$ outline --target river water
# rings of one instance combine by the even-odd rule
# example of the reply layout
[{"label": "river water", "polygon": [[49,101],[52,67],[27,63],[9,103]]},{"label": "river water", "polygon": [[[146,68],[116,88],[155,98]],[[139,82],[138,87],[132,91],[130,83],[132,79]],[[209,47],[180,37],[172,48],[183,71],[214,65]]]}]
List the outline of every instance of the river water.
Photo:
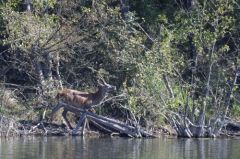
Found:
[{"label": "river water", "polygon": [[140,139],[118,138],[119,137],[111,138],[94,138],[72,137],[17,137],[15,138],[0,138],[0,159],[236,159],[240,158],[240,140],[236,139],[184,139],[168,138],[164,137],[155,139]]}]

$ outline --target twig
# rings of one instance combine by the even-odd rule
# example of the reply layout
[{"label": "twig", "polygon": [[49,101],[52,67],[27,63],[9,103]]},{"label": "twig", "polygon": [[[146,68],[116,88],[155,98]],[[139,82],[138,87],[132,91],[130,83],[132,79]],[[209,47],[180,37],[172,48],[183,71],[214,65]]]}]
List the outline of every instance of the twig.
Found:
[{"label": "twig", "polygon": [[32,127],[31,128],[28,133],[33,133],[34,130],[42,124],[40,123],[38,123],[38,124]]},{"label": "twig", "polygon": [[114,99],[116,100],[117,99],[120,97],[125,97],[126,96],[124,92],[123,94],[122,94],[108,98],[104,98],[99,104],[93,105],[87,108],[89,109],[94,108],[100,106],[105,103]]},{"label": "twig", "polygon": [[144,33],[151,41],[152,42],[154,42],[154,39],[151,37],[150,36],[139,23],[137,25]]}]

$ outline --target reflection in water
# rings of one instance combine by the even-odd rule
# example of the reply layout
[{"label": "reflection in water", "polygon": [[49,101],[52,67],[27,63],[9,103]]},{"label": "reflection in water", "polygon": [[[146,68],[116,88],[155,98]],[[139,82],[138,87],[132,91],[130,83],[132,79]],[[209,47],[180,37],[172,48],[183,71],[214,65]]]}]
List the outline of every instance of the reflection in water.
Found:
[{"label": "reflection in water", "polygon": [[153,139],[140,139],[118,138],[94,138],[72,137],[25,137],[21,138],[7,138],[9,139],[0,138],[0,158],[4,159],[74,159],[78,158],[85,159],[159,159],[232,159],[239,158],[240,154],[240,140],[228,139],[171,139],[167,138]]}]

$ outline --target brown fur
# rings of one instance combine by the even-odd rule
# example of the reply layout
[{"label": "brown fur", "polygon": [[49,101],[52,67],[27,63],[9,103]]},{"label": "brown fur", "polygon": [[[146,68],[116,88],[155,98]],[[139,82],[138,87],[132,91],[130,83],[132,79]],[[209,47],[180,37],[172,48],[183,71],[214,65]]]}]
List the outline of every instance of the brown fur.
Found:
[{"label": "brown fur", "polygon": [[[83,109],[88,109],[93,112],[95,112],[95,111],[91,106],[99,104],[101,101],[106,95],[106,93],[112,90],[114,90],[117,88],[114,86],[112,86],[104,82],[101,83],[99,82],[98,92],[97,90],[95,93],[83,92],[71,89],[66,89],[60,90],[57,94],[56,98],[61,101],[72,106]],[[72,129],[72,128],[69,122],[66,117],[68,110],[64,109],[62,115],[64,119],[66,124],[67,124],[68,128]],[[62,105],[57,105],[57,106],[53,108],[51,115],[51,121],[53,117],[53,116],[59,109],[63,107],[64,108]]]},{"label": "brown fur", "polygon": [[84,108],[84,106],[88,106],[91,105],[93,100],[92,99],[93,96],[92,93],[78,91],[70,89],[64,89],[60,91],[59,91],[56,97],[58,100],[62,100],[63,102],[79,108]]}]

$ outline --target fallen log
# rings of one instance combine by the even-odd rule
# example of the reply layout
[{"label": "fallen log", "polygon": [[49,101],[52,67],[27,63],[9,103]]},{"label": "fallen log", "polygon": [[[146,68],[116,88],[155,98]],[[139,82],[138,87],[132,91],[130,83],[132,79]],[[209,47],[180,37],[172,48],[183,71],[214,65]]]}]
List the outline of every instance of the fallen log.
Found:
[{"label": "fallen log", "polygon": [[[156,137],[156,136],[138,127],[134,127],[126,124],[122,122],[115,119],[110,118],[95,114],[91,112],[86,112],[85,114],[87,119],[91,122],[94,122],[103,127],[109,129],[113,133],[117,133],[124,134],[130,137],[138,137],[136,138],[143,137]],[[76,129],[75,131],[77,131]]]},{"label": "fallen log", "polygon": [[94,121],[101,125],[103,125],[118,132],[122,134],[128,135],[130,137],[139,137],[137,133],[134,130],[134,129],[129,128],[127,125],[117,124],[113,122],[108,122],[110,121],[99,118],[89,115],[86,117],[89,118],[89,119]]},{"label": "fallen log", "polygon": [[101,130],[108,133],[113,134],[114,134],[113,131],[99,124],[93,120],[89,121],[96,127]]},{"label": "fallen log", "polygon": [[86,110],[76,108],[76,107],[69,105],[65,103],[59,103],[59,106],[64,107],[64,109],[69,111],[75,114],[80,115],[80,118],[77,124],[75,129],[73,129],[72,134],[75,135],[79,134],[79,131],[80,129],[81,131],[80,135],[84,135],[85,134],[85,130],[86,124],[87,121],[94,124],[98,129],[101,132],[106,132],[111,134],[114,133],[118,133],[131,137],[138,137],[136,138],[143,137],[157,137],[148,132],[143,130],[137,125],[135,127],[133,126],[128,125],[118,120],[112,118],[106,117],[99,115],[93,113]]}]

